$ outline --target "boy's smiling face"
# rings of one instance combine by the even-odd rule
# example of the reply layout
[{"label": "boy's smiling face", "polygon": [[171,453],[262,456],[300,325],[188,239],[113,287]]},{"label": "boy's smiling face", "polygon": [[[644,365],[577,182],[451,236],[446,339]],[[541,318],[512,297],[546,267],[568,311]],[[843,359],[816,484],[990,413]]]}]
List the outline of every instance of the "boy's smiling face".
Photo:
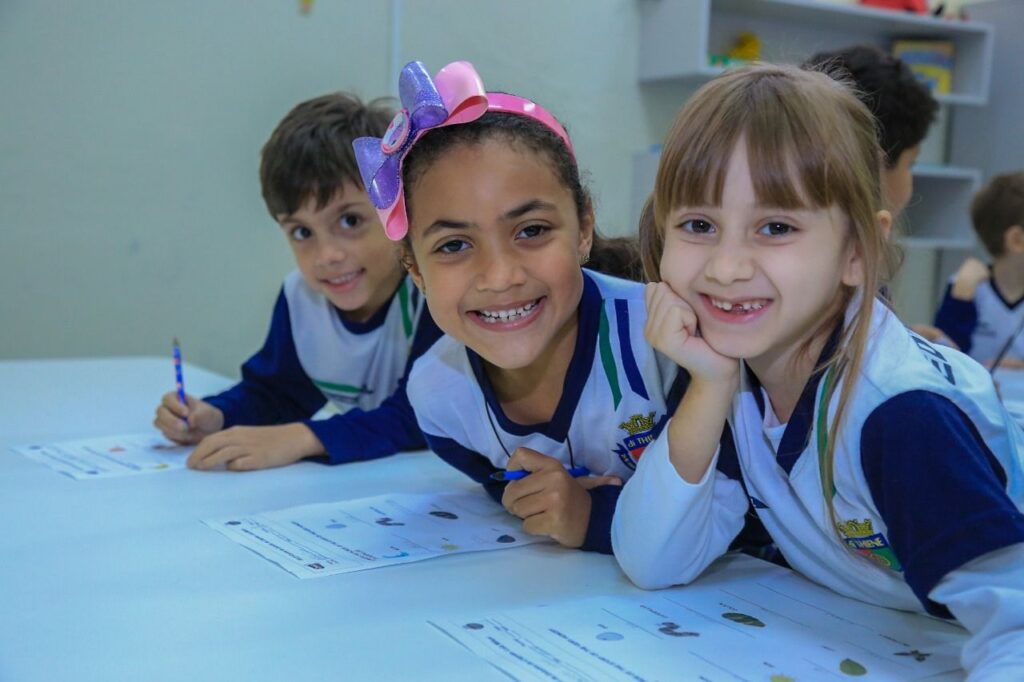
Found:
[{"label": "boy's smiling face", "polygon": [[346,319],[356,322],[365,322],[390,299],[403,275],[396,244],[387,239],[374,209],[364,190],[350,182],[344,182],[325,206],[317,208],[315,196],[309,196],[293,214],[276,216],[293,252],[299,269],[308,285],[325,296],[340,310]]}]

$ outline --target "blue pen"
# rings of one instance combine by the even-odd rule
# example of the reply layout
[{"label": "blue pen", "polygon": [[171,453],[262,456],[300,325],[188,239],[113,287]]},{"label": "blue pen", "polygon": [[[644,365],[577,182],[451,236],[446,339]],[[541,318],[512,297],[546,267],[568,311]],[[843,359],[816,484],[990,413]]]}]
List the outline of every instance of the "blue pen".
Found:
[{"label": "blue pen", "polygon": [[[498,471],[491,474],[490,479],[498,481],[512,481],[519,480],[528,476],[531,472],[524,470],[515,470],[511,471]],[[576,467],[567,469],[567,473],[574,478],[588,476],[591,472],[585,467]]]},{"label": "blue pen", "polygon": [[[176,385],[178,397],[181,404],[187,408],[187,401],[184,388],[181,356],[179,340],[175,337],[173,340],[173,362],[175,371]],[[183,421],[187,424],[187,419],[183,419]]]}]

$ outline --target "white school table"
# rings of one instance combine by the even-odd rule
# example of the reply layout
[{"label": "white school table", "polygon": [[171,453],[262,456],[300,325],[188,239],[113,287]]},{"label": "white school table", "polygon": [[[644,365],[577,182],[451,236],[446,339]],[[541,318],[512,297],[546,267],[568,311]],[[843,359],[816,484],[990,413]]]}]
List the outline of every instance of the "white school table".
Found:
[{"label": "white school table", "polygon": [[[473,482],[428,452],[336,467],[305,462],[278,469],[244,473],[179,470],[98,480],[73,480],[6,448],[13,445],[146,431],[162,392],[174,388],[170,358],[118,358],[110,359],[0,362],[0,681],[233,680],[504,680],[496,670],[426,624],[426,619],[497,610],[563,598],[634,590],[609,556],[565,550],[551,544],[459,555],[377,570],[300,580],[209,528],[200,520],[379,494],[479,488]],[[190,393],[201,395],[227,388],[229,380],[186,364],[185,383]]]},{"label": "white school table", "polygon": [[[12,445],[145,431],[162,392],[174,387],[170,358],[114,358],[109,359],[0,362],[0,680],[20,682],[158,680],[486,680],[507,678],[426,624],[427,619],[476,614],[570,598],[636,592],[611,557],[540,544],[508,550],[463,554],[363,572],[300,580],[209,528],[200,520],[379,494],[477,488],[476,484],[429,453],[404,454],[378,461],[334,467],[305,462],[279,469],[242,473],[181,470],[98,480],[73,480],[6,448]],[[186,364],[185,379],[189,392],[200,395],[228,387],[229,380]]]}]

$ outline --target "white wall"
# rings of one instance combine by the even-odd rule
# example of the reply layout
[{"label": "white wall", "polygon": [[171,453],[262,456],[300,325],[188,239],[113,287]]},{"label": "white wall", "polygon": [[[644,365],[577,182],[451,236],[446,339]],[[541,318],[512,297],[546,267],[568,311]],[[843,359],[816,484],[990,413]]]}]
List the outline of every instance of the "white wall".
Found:
[{"label": "white wall", "polygon": [[[298,0],[178,0],[169,3],[132,0],[2,0],[0,10],[0,358],[167,354],[172,336],[180,337],[188,360],[229,375],[262,342],[276,290],[291,265],[290,252],[259,198],[258,150],[280,117],[298,101],[340,88],[366,96],[390,94],[391,2],[316,0],[311,15],[300,16]],[[574,135],[582,165],[591,170],[601,223],[610,232],[629,230],[629,156],[652,141],[635,92],[637,13],[635,0],[481,2],[402,0],[400,59],[422,59],[432,71],[454,58],[475,61],[487,85],[535,97],[566,121]]]},{"label": "white wall", "polygon": [[[658,141],[692,88],[669,84],[640,87],[635,83],[640,0],[391,0],[316,0],[308,17],[299,13],[299,0],[178,0],[164,3],[135,0],[0,0],[0,359],[168,353],[171,336],[180,336],[188,360],[229,375],[262,341],[280,279],[292,266],[288,248],[262,205],[257,181],[258,150],[280,117],[296,102],[333,90],[350,89],[365,97],[392,93],[392,60],[422,59],[432,71],[453,59],[473,60],[488,86],[536,98],[567,123],[597,202],[599,224],[607,234],[623,234],[636,229],[630,207],[632,153]],[[399,44],[392,46],[392,9],[397,6]]]}]

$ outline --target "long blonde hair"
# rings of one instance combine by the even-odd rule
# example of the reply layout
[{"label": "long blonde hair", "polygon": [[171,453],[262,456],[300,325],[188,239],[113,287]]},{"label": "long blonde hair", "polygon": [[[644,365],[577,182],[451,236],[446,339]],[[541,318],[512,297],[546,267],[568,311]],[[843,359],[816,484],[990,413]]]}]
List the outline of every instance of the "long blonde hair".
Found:
[{"label": "long blonde hair", "polygon": [[[825,74],[786,66],[758,64],[728,72],[703,86],[679,113],[665,141],[653,193],[647,202],[640,223],[641,254],[647,278],[658,281],[667,217],[671,211],[683,205],[720,205],[730,158],[738,139],[745,138],[753,187],[759,203],[786,209],[839,207],[849,219],[848,237],[863,261],[863,295],[833,354],[815,370],[829,370],[827,406],[843,376],[854,377],[859,373],[867,343],[876,292],[891,278],[900,264],[900,252],[878,225],[877,212],[881,207],[880,166],[884,157],[877,141],[875,121],[849,85]],[[832,519],[836,521],[832,498],[835,437],[856,382],[844,381],[822,462],[822,485]],[[818,339],[839,325],[856,291],[845,285],[810,339]],[[810,340],[795,356],[809,352]]]}]

